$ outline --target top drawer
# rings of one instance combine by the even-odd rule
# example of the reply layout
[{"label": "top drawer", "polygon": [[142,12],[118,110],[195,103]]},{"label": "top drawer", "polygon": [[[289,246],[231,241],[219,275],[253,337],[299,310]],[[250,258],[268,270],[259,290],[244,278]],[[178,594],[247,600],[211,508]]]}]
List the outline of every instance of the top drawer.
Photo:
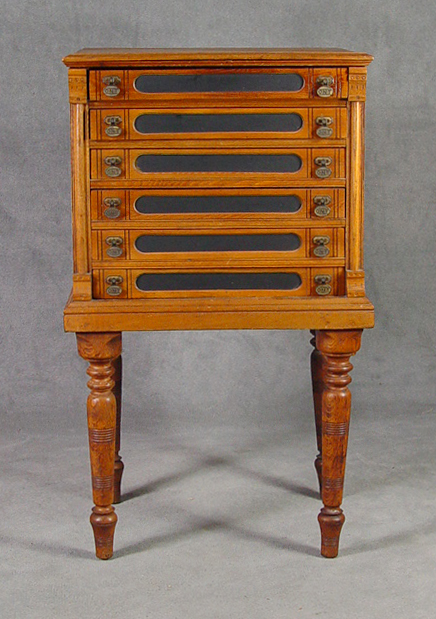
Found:
[{"label": "top drawer", "polygon": [[150,70],[119,70],[115,69],[90,72],[89,97],[91,101],[117,102],[127,100],[146,103],[151,103],[155,106],[177,105],[184,107],[206,103],[212,107],[223,106],[231,106],[236,103],[255,104],[276,105],[282,101],[309,99],[315,99],[322,101],[347,97],[347,70],[343,68],[300,68],[278,69],[232,69]]}]

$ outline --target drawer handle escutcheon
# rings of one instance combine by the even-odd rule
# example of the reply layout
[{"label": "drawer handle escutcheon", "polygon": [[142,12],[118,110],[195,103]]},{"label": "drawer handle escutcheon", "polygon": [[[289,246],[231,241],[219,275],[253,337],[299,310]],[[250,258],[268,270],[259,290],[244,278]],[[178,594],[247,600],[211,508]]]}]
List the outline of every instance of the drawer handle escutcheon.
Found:
[{"label": "drawer handle escutcheon", "polygon": [[316,165],[320,167],[315,170],[315,174],[320,178],[326,178],[331,177],[332,171],[329,167],[332,163],[332,157],[316,157],[314,161]]},{"label": "drawer handle escutcheon", "polygon": [[121,198],[116,198],[108,197],[104,199],[104,203],[107,208],[105,209],[104,214],[107,218],[111,219],[115,219],[119,217],[121,213],[120,209],[118,208],[121,204]]},{"label": "drawer handle escutcheon", "polygon": [[314,250],[314,256],[321,258],[327,257],[330,253],[330,249],[326,245],[330,243],[330,237],[326,235],[324,236],[313,236],[313,243],[317,245]]},{"label": "drawer handle escutcheon", "polygon": [[331,207],[330,209],[329,205],[333,199],[329,196],[315,196],[313,200],[315,204],[314,214],[318,217],[325,217],[329,216],[331,212]]},{"label": "drawer handle escutcheon", "polygon": [[332,76],[319,76],[316,80],[317,85],[319,86],[316,91],[318,96],[325,98],[331,97],[334,93],[334,89],[332,87],[334,80]]},{"label": "drawer handle escutcheon", "polygon": [[316,131],[317,136],[321,138],[328,138],[332,136],[333,130],[331,126],[329,126],[333,124],[333,117],[321,116],[317,117],[315,121],[317,125],[319,125]]},{"label": "drawer handle escutcheon", "polygon": [[110,236],[106,238],[106,244],[110,245],[106,252],[109,257],[116,258],[120,257],[123,253],[121,246],[123,242],[122,237],[114,236]]},{"label": "drawer handle escutcheon", "polygon": [[121,116],[117,115],[111,116],[106,116],[103,121],[108,125],[105,129],[105,133],[110,137],[118,137],[122,132],[122,128],[117,126],[117,125],[121,124],[122,120]]},{"label": "drawer handle escutcheon", "polygon": [[106,293],[111,296],[119,296],[122,292],[122,288],[119,286],[115,285],[111,285],[106,289]]},{"label": "drawer handle escutcheon", "polygon": [[102,81],[107,86],[103,90],[104,94],[109,97],[116,97],[120,92],[120,88],[116,85],[121,83],[121,78],[118,76],[105,76]]}]

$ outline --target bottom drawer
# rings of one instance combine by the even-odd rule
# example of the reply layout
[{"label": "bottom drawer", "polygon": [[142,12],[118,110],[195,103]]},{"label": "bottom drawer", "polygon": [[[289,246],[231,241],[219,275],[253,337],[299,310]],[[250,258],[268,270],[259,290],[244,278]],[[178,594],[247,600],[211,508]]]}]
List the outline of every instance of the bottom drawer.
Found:
[{"label": "bottom drawer", "polygon": [[294,268],[270,270],[255,270],[187,271],[154,271],[142,269],[98,269],[93,271],[93,297],[101,299],[130,299],[171,297],[250,296],[339,296],[345,295],[344,274],[344,267],[317,267],[315,268]]}]

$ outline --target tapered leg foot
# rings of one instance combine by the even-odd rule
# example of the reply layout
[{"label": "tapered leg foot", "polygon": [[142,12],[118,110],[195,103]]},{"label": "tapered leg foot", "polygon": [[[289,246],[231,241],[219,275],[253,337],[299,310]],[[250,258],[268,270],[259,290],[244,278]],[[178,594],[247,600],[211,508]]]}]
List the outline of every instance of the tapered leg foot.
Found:
[{"label": "tapered leg foot", "polygon": [[310,341],[314,348],[311,355],[310,363],[311,367],[312,385],[315,418],[316,434],[318,453],[314,463],[318,478],[320,493],[322,492],[322,394],[324,386],[323,379],[323,360],[322,355],[316,347],[316,331],[310,331],[314,337]]},{"label": "tapered leg foot", "polygon": [[329,508],[323,507],[318,517],[318,521],[320,525],[321,533],[321,554],[327,558],[334,558],[338,555],[340,532],[345,521],[345,517],[341,508]]},{"label": "tapered leg foot", "polygon": [[117,516],[113,508],[109,507],[99,507],[95,506],[92,510],[90,521],[93,529],[95,542],[96,554],[97,558],[105,560],[111,558],[113,554],[113,543],[115,528],[117,521]]},{"label": "tapered leg foot", "polygon": [[113,362],[114,372],[113,378],[114,382],[113,392],[116,400],[116,426],[115,449],[114,474],[114,503],[116,504],[120,502],[121,498],[121,483],[124,466],[120,453],[121,429],[122,396],[122,357],[121,355]]},{"label": "tapered leg foot", "polygon": [[351,403],[351,394],[347,386],[351,381],[349,374],[353,366],[348,359],[359,350],[362,330],[316,331],[316,347],[323,356],[323,387],[321,404],[322,412],[321,434],[322,438],[322,455],[321,482],[323,507],[318,518],[321,530],[321,555],[330,558],[337,557],[340,534],[345,518],[341,508],[345,470]]},{"label": "tapered leg foot", "polygon": [[114,474],[116,427],[116,400],[113,392],[114,382],[112,377],[114,373],[113,361],[121,354],[121,338],[119,333],[77,333],[78,350],[80,355],[90,363],[87,372],[90,377],[88,384],[90,391],[87,402],[88,428],[94,506],[90,519],[94,534],[96,550],[96,556],[101,559],[109,559],[113,553],[113,538],[117,518],[112,505],[114,497]]}]

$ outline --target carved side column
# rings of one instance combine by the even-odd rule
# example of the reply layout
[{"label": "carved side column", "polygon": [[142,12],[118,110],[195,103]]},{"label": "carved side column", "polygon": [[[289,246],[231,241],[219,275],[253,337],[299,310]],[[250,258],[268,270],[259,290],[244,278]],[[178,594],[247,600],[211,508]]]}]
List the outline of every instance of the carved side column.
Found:
[{"label": "carved side column", "polygon": [[121,481],[124,468],[124,464],[119,453],[120,449],[121,431],[122,396],[122,357],[121,355],[113,362],[114,372],[113,379],[115,384],[114,385],[113,391],[116,401],[116,425],[115,448],[114,473],[114,502],[115,504],[120,502],[121,492]]},{"label": "carved side column", "polygon": [[310,340],[310,342],[314,348],[310,357],[314,407],[317,444],[318,453],[314,463],[318,477],[320,492],[322,491],[322,395],[324,386],[323,379],[323,360],[322,355],[316,347],[316,331],[310,331],[314,337]]},{"label": "carved side column", "polygon": [[119,333],[77,333],[77,341],[79,354],[89,362],[88,374],[90,378],[88,385],[91,391],[88,397],[87,406],[92,483],[94,506],[90,519],[94,534],[96,550],[96,556],[101,559],[109,559],[113,553],[113,539],[117,517],[112,505],[114,497],[114,470],[116,426],[116,400],[113,392],[114,382],[112,378],[114,371],[113,362],[121,353],[121,337]]},{"label": "carved side column", "polygon": [[342,501],[351,404],[351,394],[348,388],[351,378],[349,374],[353,366],[348,359],[359,350],[362,330],[316,331],[316,347],[323,356],[324,363],[322,406],[322,500],[324,505],[318,517],[321,530],[321,554],[327,558],[337,557],[340,534],[345,518],[340,506]]}]

